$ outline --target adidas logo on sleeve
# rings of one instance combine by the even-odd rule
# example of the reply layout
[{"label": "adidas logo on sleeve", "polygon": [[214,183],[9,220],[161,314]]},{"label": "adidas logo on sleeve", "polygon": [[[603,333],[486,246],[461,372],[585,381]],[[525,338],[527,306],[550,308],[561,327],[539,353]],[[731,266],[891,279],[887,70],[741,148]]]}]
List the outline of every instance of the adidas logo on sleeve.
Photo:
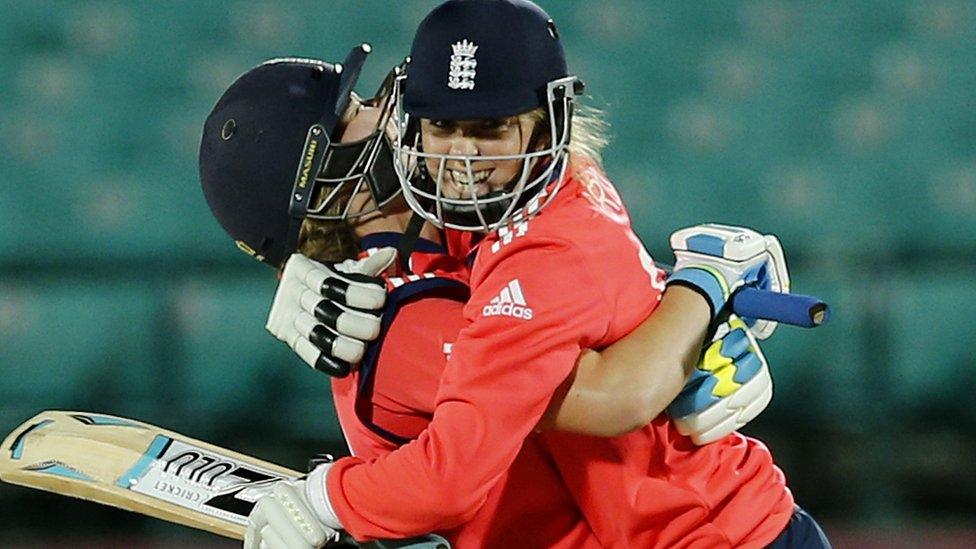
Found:
[{"label": "adidas logo on sleeve", "polygon": [[516,279],[509,282],[506,287],[502,289],[498,296],[492,299],[489,304],[485,305],[482,313],[484,317],[495,316],[508,316],[525,320],[531,320],[533,316],[533,310],[528,307],[520,286],[519,280]]}]

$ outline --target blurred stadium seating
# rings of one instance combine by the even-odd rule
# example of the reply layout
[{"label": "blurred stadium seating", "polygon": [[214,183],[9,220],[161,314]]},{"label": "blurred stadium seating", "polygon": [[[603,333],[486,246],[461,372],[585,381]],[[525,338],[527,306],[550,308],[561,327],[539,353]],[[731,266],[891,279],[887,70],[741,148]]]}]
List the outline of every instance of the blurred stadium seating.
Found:
[{"label": "blurred stadium seating", "polygon": [[200,437],[217,434],[226,425],[266,424],[285,438],[317,438],[337,440],[342,436],[337,425],[321,420],[324,415],[331,419],[329,377],[310,369],[283,344],[276,344],[263,329],[275,287],[273,270],[265,268],[264,278],[225,281],[214,279],[193,278],[182,282],[172,293],[173,331],[176,356],[173,361],[175,393],[181,395],[187,412],[194,418],[208,417],[208,424],[191,423]]},{"label": "blurred stadium seating", "polygon": [[[952,494],[941,506],[947,516],[972,516],[976,504],[972,465],[953,458],[923,467],[931,452],[972,455],[976,416],[966,396],[976,379],[971,350],[976,321],[976,9],[966,0],[870,0],[842,3],[776,0],[665,3],[630,0],[598,2],[542,0],[561,27],[572,67],[586,80],[593,105],[606,111],[615,138],[605,156],[608,171],[629,204],[638,230],[656,258],[669,262],[666,237],[676,227],[709,220],[745,224],[780,234],[792,263],[795,290],[824,296],[834,307],[834,324],[812,333],[784,327],[767,345],[778,396],[757,426],[789,473],[799,499],[822,516],[851,522],[926,517],[936,489]],[[262,330],[274,282],[268,269],[242,256],[214,223],[198,189],[196,154],[202,121],[219,94],[240,72],[270,57],[293,55],[339,60],[358,41],[371,41],[375,52],[361,79],[360,91],[369,95],[386,70],[406,54],[414,28],[433,0],[144,2],[17,0],[0,2],[0,224],[0,432],[42,408],[77,407],[130,415],[220,441],[274,430],[290,448],[340,447],[323,376],[310,371]],[[922,446],[901,453],[903,429]],[[0,486],[0,508],[21,497]],[[839,490],[861,490],[858,496],[835,496]]]}]

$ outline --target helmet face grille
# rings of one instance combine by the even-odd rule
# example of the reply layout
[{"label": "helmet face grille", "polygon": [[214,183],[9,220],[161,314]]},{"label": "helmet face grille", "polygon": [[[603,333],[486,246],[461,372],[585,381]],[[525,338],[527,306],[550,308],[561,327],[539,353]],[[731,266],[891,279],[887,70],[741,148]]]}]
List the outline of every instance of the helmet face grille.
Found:
[{"label": "helmet face grille", "polygon": [[[438,227],[469,231],[492,231],[510,222],[523,219],[534,214],[552,200],[561,185],[568,163],[573,94],[575,76],[553,81],[548,86],[548,145],[541,149],[507,155],[467,155],[430,153],[422,150],[419,122],[406,113],[399,99],[397,104],[398,130],[393,149],[393,162],[406,200],[413,210]],[[448,183],[445,177],[447,164],[461,165],[469,181],[474,179],[474,163],[515,160],[520,163],[519,173],[505,188],[478,195],[476,185],[471,185],[468,196],[453,198],[445,197],[443,190]],[[408,78],[402,77],[394,88],[395,95],[401,99],[403,85]]]},{"label": "helmet face grille", "polygon": [[[312,196],[313,202],[300,213],[305,217],[327,220],[345,220],[357,218],[377,211],[399,195],[401,188],[395,173],[390,145],[386,134],[393,112],[392,98],[387,92],[386,97],[380,97],[380,115],[372,132],[364,138],[354,142],[342,143],[333,142],[325,153],[324,160],[315,180],[316,194]],[[293,199],[292,208],[294,213],[295,203]]]}]

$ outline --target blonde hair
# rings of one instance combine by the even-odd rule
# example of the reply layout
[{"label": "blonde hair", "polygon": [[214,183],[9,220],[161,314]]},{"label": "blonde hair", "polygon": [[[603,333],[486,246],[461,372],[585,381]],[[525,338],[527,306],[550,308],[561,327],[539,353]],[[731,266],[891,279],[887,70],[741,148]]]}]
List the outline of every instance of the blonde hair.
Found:
[{"label": "blonde hair", "polygon": [[[602,168],[603,164],[602,152],[609,143],[609,123],[605,120],[603,111],[587,105],[575,104],[573,116],[571,122],[571,139],[569,145],[570,158],[586,158]],[[544,127],[549,125],[549,117],[548,110],[543,106],[523,114]]]},{"label": "blonde hair", "polygon": [[572,132],[569,147],[571,155],[587,158],[601,168],[603,167],[603,151],[610,142],[610,126],[605,117],[605,113],[600,109],[586,105],[578,105],[574,107],[575,111],[572,119],[571,128]]}]

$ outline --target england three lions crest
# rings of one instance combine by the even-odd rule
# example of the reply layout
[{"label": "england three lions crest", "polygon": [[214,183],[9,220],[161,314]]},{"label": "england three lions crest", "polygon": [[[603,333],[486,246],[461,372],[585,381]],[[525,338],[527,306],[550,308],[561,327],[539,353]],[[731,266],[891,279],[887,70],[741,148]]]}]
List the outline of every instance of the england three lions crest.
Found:
[{"label": "england three lions crest", "polygon": [[474,56],[479,46],[465,39],[456,43],[452,44],[453,53],[450,59],[450,65],[448,83],[449,88],[457,90],[474,90],[476,73],[477,61]]}]

